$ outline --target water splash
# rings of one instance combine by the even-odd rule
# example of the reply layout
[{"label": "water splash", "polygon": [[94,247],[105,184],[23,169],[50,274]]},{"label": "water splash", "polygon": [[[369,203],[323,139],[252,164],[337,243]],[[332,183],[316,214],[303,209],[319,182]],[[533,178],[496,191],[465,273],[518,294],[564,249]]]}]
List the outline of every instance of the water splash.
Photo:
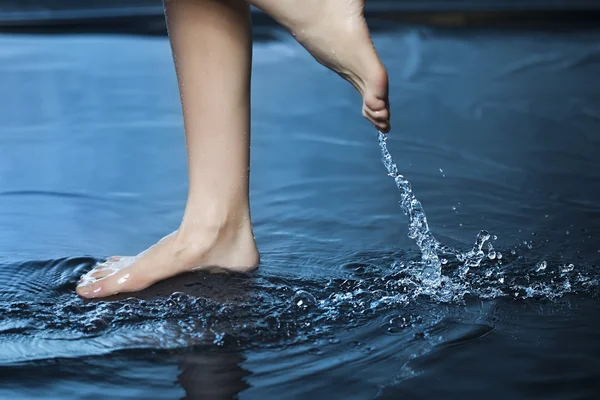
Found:
[{"label": "water splash", "polygon": [[[442,284],[442,265],[448,263],[445,258],[440,259],[440,255],[446,254],[455,256],[459,261],[463,262],[458,272],[461,277],[465,277],[470,268],[478,267],[486,256],[483,250],[483,246],[491,237],[487,231],[480,231],[473,247],[470,251],[463,253],[436,240],[429,227],[424,209],[421,203],[414,194],[410,183],[404,176],[400,174],[387,148],[387,136],[379,131],[378,138],[382,156],[382,160],[390,176],[395,180],[397,186],[401,193],[400,207],[408,218],[409,225],[408,236],[415,241],[421,252],[422,258],[422,270],[420,274],[420,279],[426,290],[434,289]],[[497,257],[494,252],[493,258]]]},{"label": "water splash", "polygon": [[382,160],[390,176],[395,180],[397,186],[401,193],[400,207],[407,216],[409,221],[409,229],[408,236],[415,240],[422,254],[423,268],[420,278],[423,284],[428,287],[438,287],[441,283],[441,262],[436,250],[441,247],[440,243],[436,240],[429,228],[425,212],[422,205],[414,194],[410,183],[404,176],[400,174],[387,148],[387,136],[379,131],[379,144],[381,148],[382,156]]}]

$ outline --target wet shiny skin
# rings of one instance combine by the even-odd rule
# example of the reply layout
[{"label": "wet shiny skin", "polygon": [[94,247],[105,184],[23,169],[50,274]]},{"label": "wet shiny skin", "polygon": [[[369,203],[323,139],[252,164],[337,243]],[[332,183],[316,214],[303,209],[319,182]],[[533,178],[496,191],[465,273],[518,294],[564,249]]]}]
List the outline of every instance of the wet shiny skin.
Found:
[{"label": "wet shiny skin", "polygon": [[[388,144],[400,171],[410,180],[438,240],[468,250],[480,228],[498,236],[493,246],[504,254],[503,264],[489,260],[467,280],[476,293],[444,303],[414,296],[416,289],[403,279],[403,266],[420,258],[414,244],[407,236],[407,222],[397,205],[399,195],[381,162],[375,132],[355,109],[361,99],[352,88],[319,66],[291,39],[257,43],[254,54],[251,200],[256,238],[263,255],[261,269],[254,275],[185,275],[156,286],[133,299],[122,296],[105,303],[80,300],[73,291],[78,278],[96,262],[112,254],[136,254],[178,226],[186,196],[185,153],[176,82],[166,38],[98,36],[6,36],[0,37],[0,304],[0,397],[91,398],[100,395],[123,398],[230,397],[238,393],[241,398],[325,396],[372,398],[510,398],[592,396],[597,392],[600,354],[597,291],[600,210],[597,204],[600,102],[594,83],[600,61],[597,44],[600,33],[447,31],[401,28],[376,34],[374,40],[391,74],[393,131]],[[458,265],[452,261],[444,273],[450,276]],[[548,262],[545,271],[535,273],[540,261]]]}]

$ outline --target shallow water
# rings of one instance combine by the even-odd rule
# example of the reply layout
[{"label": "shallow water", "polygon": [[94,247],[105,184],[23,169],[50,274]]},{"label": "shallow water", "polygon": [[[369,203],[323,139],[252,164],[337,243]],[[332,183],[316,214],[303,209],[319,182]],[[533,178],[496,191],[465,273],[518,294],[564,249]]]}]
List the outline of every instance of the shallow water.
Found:
[{"label": "shallow water", "polygon": [[421,252],[408,234],[408,221],[397,204],[401,197],[383,166],[376,133],[360,115],[360,100],[353,89],[314,62],[298,45],[277,31],[274,39],[254,45],[251,209],[263,262],[258,273],[248,276],[188,274],[161,283],[136,296],[118,296],[107,301],[83,301],[74,294],[75,281],[97,261],[113,254],[136,254],[178,226],[186,196],[186,159],[176,83],[167,38],[108,36],[0,36],[0,360],[0,398],[154,398],[383,398],[594,398],[600,387],[598,268],[600,260],[599,152],[600,102],[600,32],[448,30],[390,26],[373,37],[391,75],[393,130],[387,141],[391,155],[425,209],[431,231],[440,243],[468,253],[481,229],[489,232],[495,255],[484,243],[482,263],[465,271],[457,257],[441,255],[442,284],[432,293],[420,282]]}]

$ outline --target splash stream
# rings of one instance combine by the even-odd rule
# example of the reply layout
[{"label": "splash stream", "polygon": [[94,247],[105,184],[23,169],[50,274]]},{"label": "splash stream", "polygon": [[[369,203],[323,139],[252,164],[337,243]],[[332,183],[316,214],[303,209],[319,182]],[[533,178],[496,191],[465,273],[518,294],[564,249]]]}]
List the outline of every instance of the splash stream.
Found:
[{"label": "splash stream", "polygon": [[[482,248],[490,238],[490,234],[483,230],[479,232],[473,247],[469,252],[463,253],[449,246],[441,244],[433,235],[428,225],[426,214],[422,205],[413,192],[410,182],[399,172],[387,148],[387,136],[381,132],[378,132],[378,139],[382,155],[382,160],[390,176],[394,179],[401,194],[400,207],[408,218],[408,236],[415,241],[421,252],[422,258],[422,269],[419,274],[420,281],[424,285],[426,290],[438,287],[442,282],[442,265],[447,263],[446,259],[439,257],[444,254],[453,255],[463,264],[459,267],[459,276],[465,277],[470,268],[479,266],[486,255]],[[493,254],[493,248],[489,242],[489,255]]]}]

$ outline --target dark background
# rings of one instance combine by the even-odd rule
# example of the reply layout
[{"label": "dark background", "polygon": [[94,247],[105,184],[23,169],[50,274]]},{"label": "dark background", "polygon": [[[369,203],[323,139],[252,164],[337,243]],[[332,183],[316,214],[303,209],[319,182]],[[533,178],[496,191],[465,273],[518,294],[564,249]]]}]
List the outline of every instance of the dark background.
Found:
[{"label": "dark background", "polygon": [[[20,0],[0,0],[0,26],[9,26],[27,25],[43,23],[68,23],[97,20],[105,21],[127,18],[146,19],[157,16],[162,17],[162,2],[157,0]],[[600,10],[600,0],[595,0],[367,0],[367,13],[401,13],[477,11],[556,11],[561,12],[583,10]]]}]

